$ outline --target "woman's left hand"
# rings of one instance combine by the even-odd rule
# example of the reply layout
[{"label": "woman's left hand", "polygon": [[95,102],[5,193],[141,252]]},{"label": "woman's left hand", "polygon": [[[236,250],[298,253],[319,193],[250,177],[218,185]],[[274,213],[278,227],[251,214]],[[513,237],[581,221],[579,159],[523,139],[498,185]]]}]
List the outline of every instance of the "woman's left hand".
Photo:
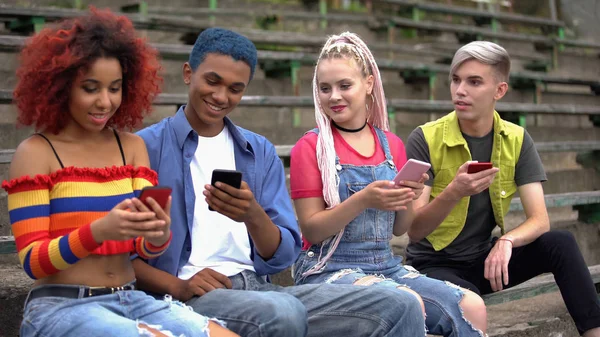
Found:
[{"label": "woman's left hand", "polygon": [[430,179],[427,173],[423,173],[420,180],[418,182],[412,181],[408,181],[404,180],[399,182],[397,186],[402,186],[411,188],[415,194],[415,195],[412,200],[416,200],[422,195],[424,187],[424,182]]}]

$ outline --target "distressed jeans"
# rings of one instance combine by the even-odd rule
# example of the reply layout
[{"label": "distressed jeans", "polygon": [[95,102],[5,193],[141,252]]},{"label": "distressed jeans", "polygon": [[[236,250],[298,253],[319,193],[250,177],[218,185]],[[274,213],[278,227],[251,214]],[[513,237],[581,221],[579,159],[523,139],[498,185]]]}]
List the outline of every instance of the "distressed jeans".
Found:
[{"label": "distressed jeans", "polygon": [[225,322],[230,330],[247,337],[262,336],[284,336],[288,337],[301,336],[345,337],[360,336],[398,336],[413,337],[424,336],[424,320],[419,302],[412,294],[395,290],[395,289],[324,284],[283,287],[269,283],[251,271],[244,271],[231,277],[233,289],[218,289],[186,302],[197,312],[208,317],[214,317]]},{"label": "distressed jeans", "polygon": [[[172,300],[167,295],[164,300],[157,300],[141,291],[130,290],[119,291],[114,294],[75,299],[71,298],[47,296],[33,299],[26,304],[20,331],[20,337],[38,336],[51,337],[98,337],[113,336],[128,337],[150,335],[145,333],[145,329],[139,327],[138,323],[143,323],[168,335],[178,336],[201,337],[208,336],[208,319],[194,312],[180,302]],[[65,285],[65,287],[80,287],[76,285],[71,286]]]},{"label": "distressed jeans", "polygon": [[[315,245],[307,252],[314,257],[308,257],[306,252],[302,252],[295,266],[295,280],[301,284],[338,284],[351,285],[363,278],[372,275],[377,275],[378,279],[371,279],[370,283],[364,283],[371,288],[385,288],[401,292],[397,287],[406,287],[412,289],[420,295],[424,303],[427,316],[425,322],[429,333],[449,337],[482,336],[481,332],[473,327],[470,322],[466,321],[458,304],[462,299],[464,292],[456,286],[431,278],[424,276],[410,266],[401,266],[399,259],[395,264],[387,262],[393,267],[374,270],[369,269],[373,264],[369,262],[365,263],[349,263],[340,261],[346,261],[352,257],[346,255],[338,248],[334,257],[328,263],[328,267],[336,272],[324,272],[303,277],[302,273],[309,269],[316,262]],[[350,252],[351,256],[358,252]],[[357,284],[353,287],[362,287]],[[379,259],[384,262],[387,259]],[[376,256],[375,252],[371,253]]]}]

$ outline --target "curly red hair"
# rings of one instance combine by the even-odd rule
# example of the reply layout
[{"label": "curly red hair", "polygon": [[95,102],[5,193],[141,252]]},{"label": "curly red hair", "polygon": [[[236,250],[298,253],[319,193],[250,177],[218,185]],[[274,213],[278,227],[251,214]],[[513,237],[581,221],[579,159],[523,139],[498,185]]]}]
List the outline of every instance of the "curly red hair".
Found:
[{"label": "curly red hair", "polygon": [[14,100],[19,110],[18,122],[23,125],[32,125],[38,130],[58,133],[66,124],[70,117],[68,110],[70,93],[72,84],[78,74],[86,71],[95,60],[102,57],[115,58],[120,62],[123,73],[123,90],[122,103],[107,125],[117,129],[132,129],[140,124],[144,116],[151,111],[153,98],[159,93],[162,79],[158,74],[161,68],[157,51],[146,43],[144,39],[137,37],[132,23],[127,17],[115,15],[110,10],[101,10],[91,7],[88,15],[63,21],[56,26],[44,29],[29,39],[20,54],[20,65],[16,72],[18,82],[14,91]]}]

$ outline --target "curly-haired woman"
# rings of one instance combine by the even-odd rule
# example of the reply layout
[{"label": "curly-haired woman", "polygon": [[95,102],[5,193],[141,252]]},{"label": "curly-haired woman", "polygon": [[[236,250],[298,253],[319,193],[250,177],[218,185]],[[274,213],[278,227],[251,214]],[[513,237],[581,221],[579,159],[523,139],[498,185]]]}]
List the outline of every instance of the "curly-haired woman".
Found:
[{"label": "curly-haired woman", "polygon": [[148,208],[135,197],[143,187],[157,185],[157,174],[150,169],[147,151],[142,139],[120,129],[131,129],[142,121],[159,89],[161,79],[158,75],[160,68],[155,51],[136,35],[131,23],[127,18],[91,8],[89,15],[65,21],[30,38],[22,51],[14,98],[19,111],[18,121],[24,125],[33,125],[38,132],[22,142],[17,149],[10,167],[10,179],[1,185],[8,193],[9,214],[20,260],[25,272],[36,281],[26,301],[20,336],[173,336],[206,336],[233,336],[230,332],[167,296],[161,301],[135,290],[135,275],[130,262],[131,253],[148,259],[160,255],[170,244],[170,199],[164,209],[154,200],[148,198]]}]

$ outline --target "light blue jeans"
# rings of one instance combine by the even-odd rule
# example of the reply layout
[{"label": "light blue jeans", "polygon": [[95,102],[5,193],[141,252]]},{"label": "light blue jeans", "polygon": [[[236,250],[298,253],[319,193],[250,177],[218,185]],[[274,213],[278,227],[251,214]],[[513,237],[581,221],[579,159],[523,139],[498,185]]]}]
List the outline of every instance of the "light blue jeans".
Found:
[{"label": "light blue jeans", "polygon": [[[208,336],[208,319],[194,312],[180,302],[172,300],[168,296],[163,300],[159,300],[147,295],[143,291],[129,290],[107,295],[103,295],[77,299],[51,296],[36,298],[28,302],[24,310],[24,316],[21,326],[20,337],[38,336],[51,337],[96,337],[117,336],[122,337],[145,336],[152,336],[138,327],[138,323],[143,323],[168,335],[178,336],[201,337]],[[70,287],[80,287],[74,285]]]},{"label": "light blue jeans", "polygon": [[326,284],[283,287],[271,284],[251,271],[244,271],[232,277],[233,289],[218,289],[186,302],[198,313],[224,321],[229,329],[245,337],[266,336],[280,337],[313,336],[333,337],[392,336],[414,337],[425,336],[424,320],[420,304],[412,294],[394,289],[381,287],[360,287],[349,285],[336,285]]}]

